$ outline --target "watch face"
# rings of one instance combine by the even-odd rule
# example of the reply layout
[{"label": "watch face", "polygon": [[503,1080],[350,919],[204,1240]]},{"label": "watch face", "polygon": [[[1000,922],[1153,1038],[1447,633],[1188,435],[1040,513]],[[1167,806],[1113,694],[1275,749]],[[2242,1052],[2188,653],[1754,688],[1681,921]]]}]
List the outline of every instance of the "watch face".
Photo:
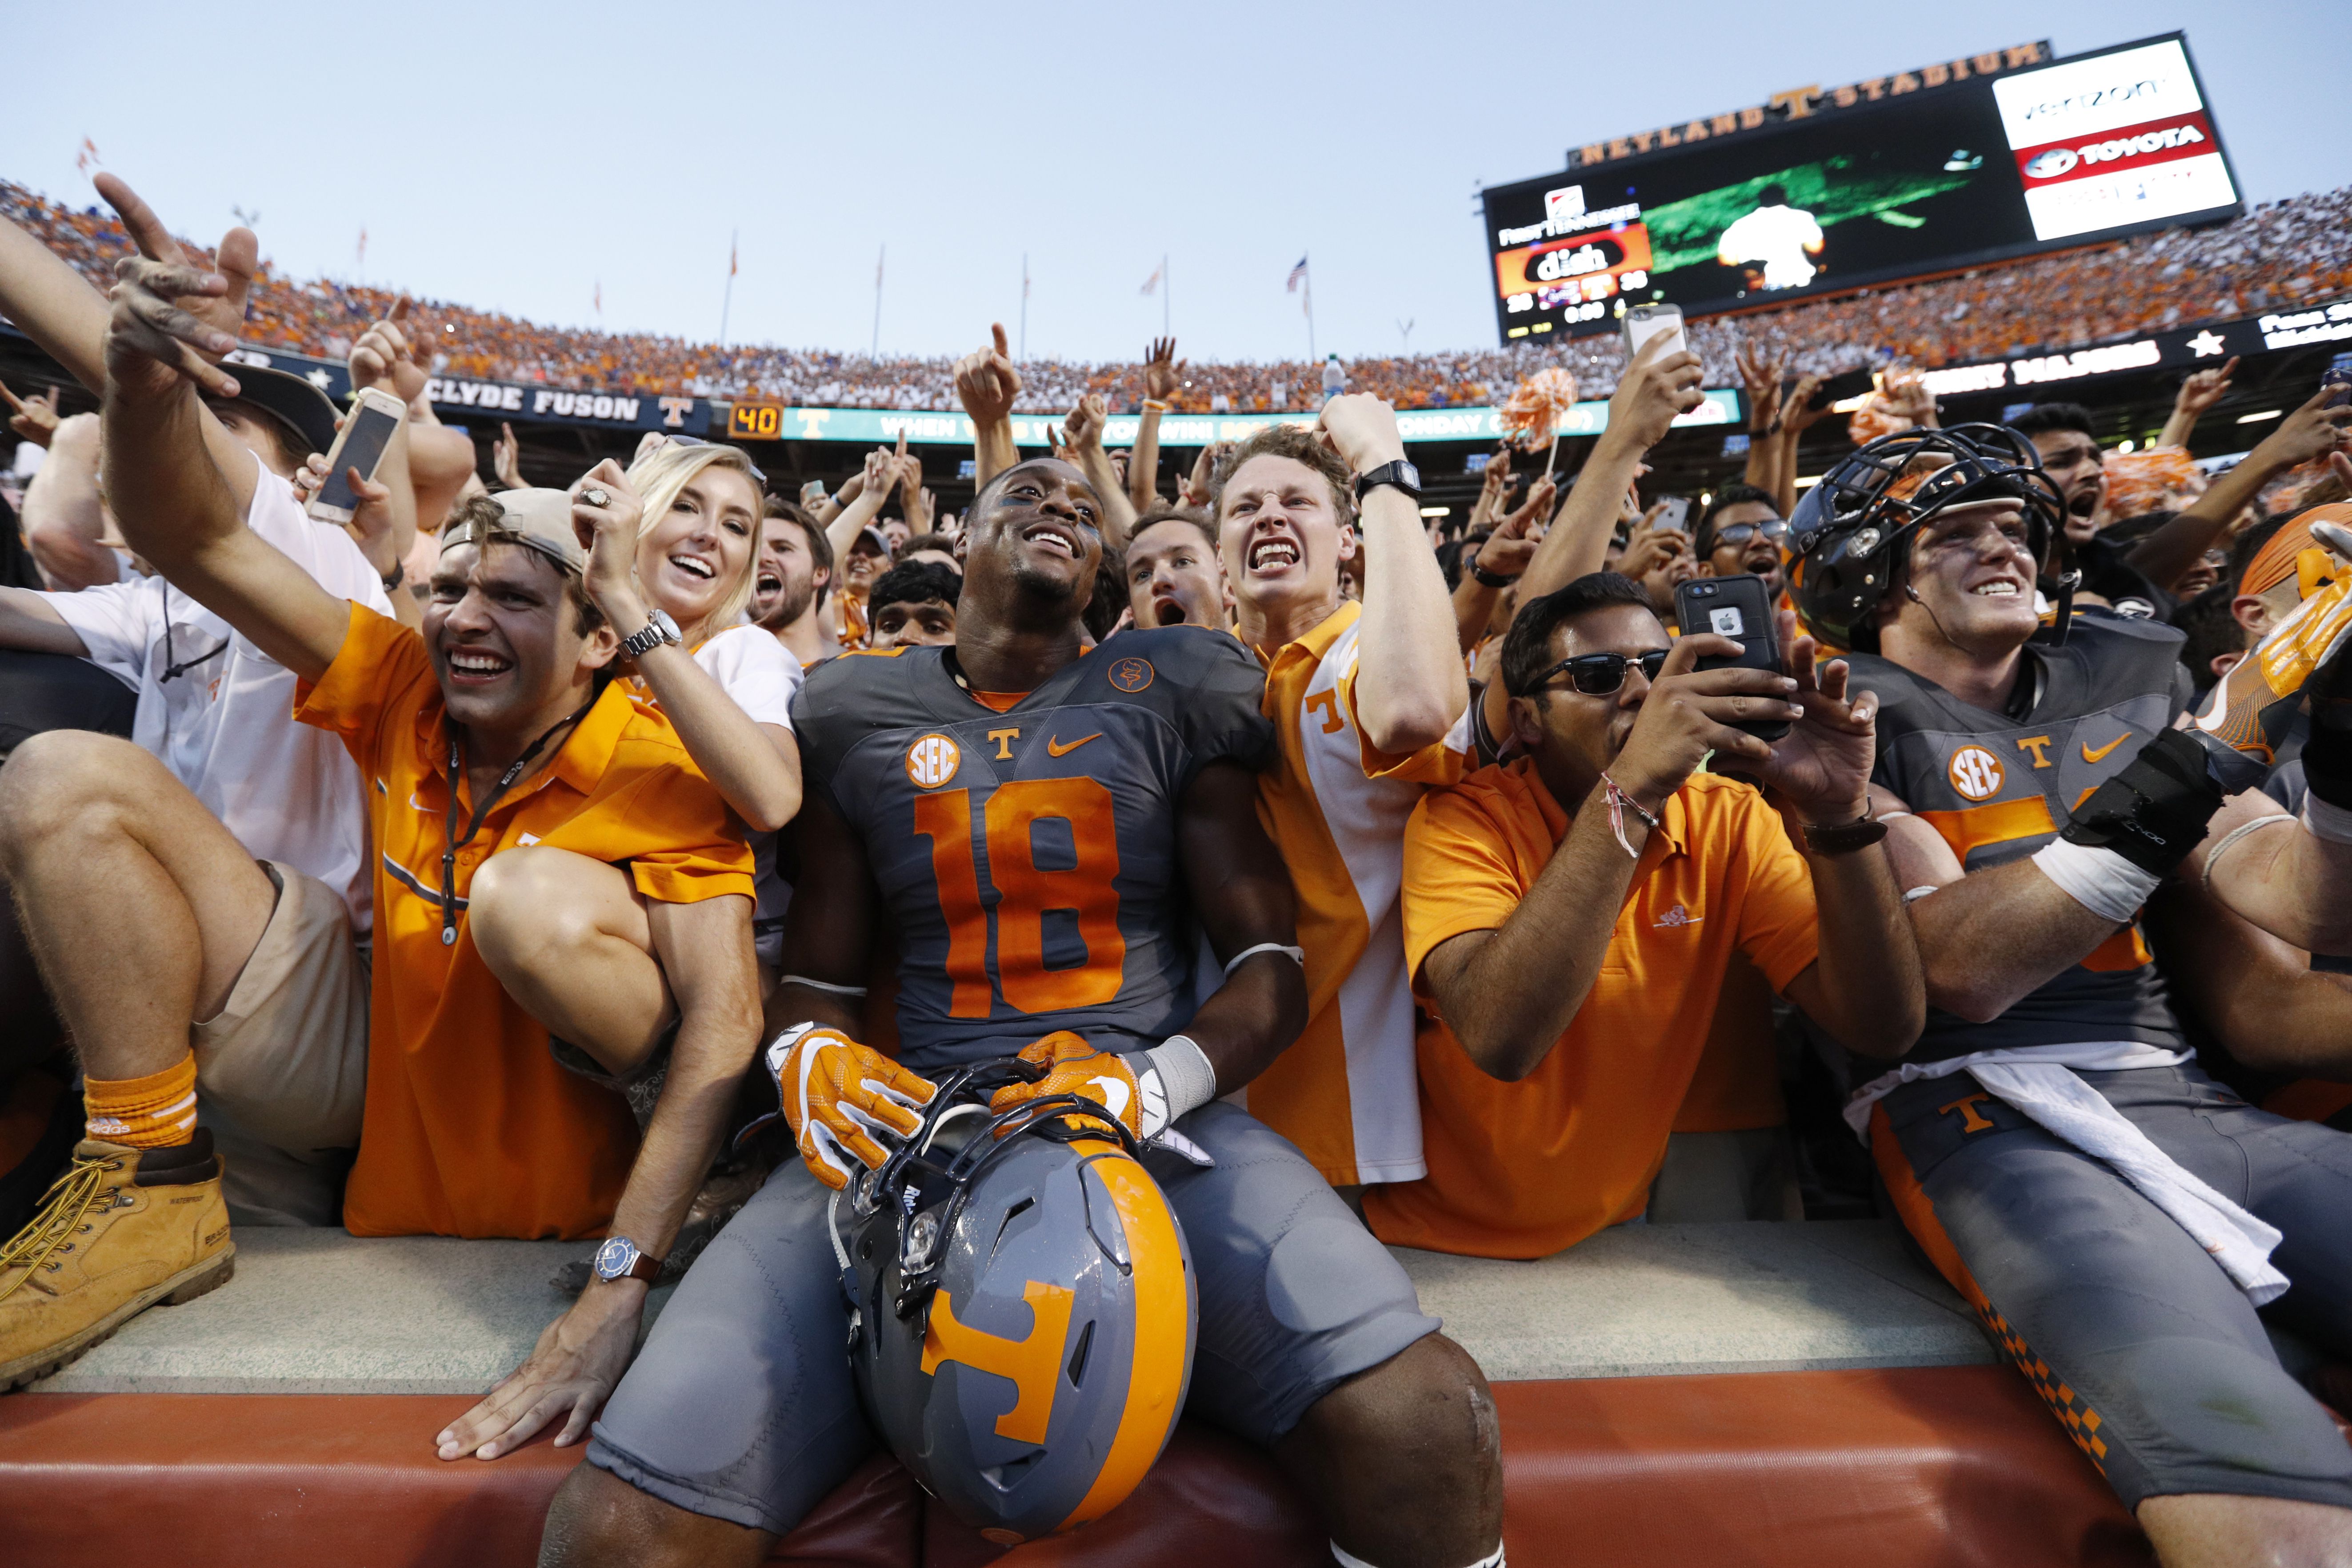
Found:
[{"label": "watch face", "polygon": [[615,1279],[625,1273],[634,1263],[637,1249],[627,1238],[615,1237],[607,1239],[598,1247],[594,1259],[595,1271],[602,1278],[608,1279]]},{"label": "watch face", "polygon": [[669,642],[682,641],[682,634],[677,623],[666,611],[656,608],[652,611],[652,623],[660,629]]},{"label": "watch face", "polygon": [[1422,479],[1416,467],[1408,461],[1399,460],[1396,466],[1397,474],[1403,486],[1416,491],[1422,488]]}]

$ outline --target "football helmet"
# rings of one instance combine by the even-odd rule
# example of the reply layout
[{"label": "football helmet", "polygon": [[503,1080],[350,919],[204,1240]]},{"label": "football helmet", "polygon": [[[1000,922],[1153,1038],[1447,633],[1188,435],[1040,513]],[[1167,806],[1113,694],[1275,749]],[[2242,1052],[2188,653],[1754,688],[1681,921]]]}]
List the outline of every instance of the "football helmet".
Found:
[{"label": "football helmet", "polygon": [[1182,1232],[1162,1192],[1137,1159],[1134,1135],[1089,1098],[1055,1093],[992,1114],[986,1100],[1005,1085],[1042,1079],[1044,1065],[1003,1059],[966,1068],[944,1079],[916,1131],[878,1170],[858,1173],[835,1203],[834,1235],[849,1305],[852,1370],[868,1416],[917,1480],[992,1542],[1009,1544],[1073,1529],[1106,1513],[1138,1486],[1171,1436],[1188,1390],[1197,1321],[1196,1286]]},{"label": "football helmet", "polygon": [[1946,429],[1916,428],[1875,439],[1834,465],[1800,500],[1789,523],[1790,596],[1807,632],[1835,648],[1876,652],[1875,611],[1906,566],[1918,527],[1954,505],[2013,498],[2024,503],[2030,548],[2037,563],[2044,563],[2053,542],[2059,552],[2053,636],[2063,643],[2077,577],[2065,540],[2063,496],[2041,467],[2032,444],[2005,426],[1966,424]]}]

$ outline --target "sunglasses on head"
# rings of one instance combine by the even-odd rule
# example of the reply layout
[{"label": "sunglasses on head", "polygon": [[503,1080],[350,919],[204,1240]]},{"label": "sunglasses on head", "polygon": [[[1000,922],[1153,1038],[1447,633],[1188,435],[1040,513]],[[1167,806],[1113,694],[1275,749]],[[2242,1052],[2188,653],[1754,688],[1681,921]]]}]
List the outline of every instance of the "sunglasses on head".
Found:
[{"label": "sunglasses on head", "polygon": [[1530,695],[1547,686],[1554,677],[1565,672],[1570,675],[1574,689],[1583,695],[1601,696],[1613,694],[1622,689],[1628,666],[1638,663],[1646,680],[1655,682],[1670,651],[1659,648],[1635,657],[1612,652],[1600,652],[1569,658],[1545,670],[1515,695]]},{"label": "sunglasses on head", "polygon": [[1759,523],[1736,523],[1717,528],[1713,533],[1714,542],[1744,545],[1759,533],[1768,540],[1778,542],[1785,537],[1788,531],[1788,525],[1785,521],[1776,519]]}]

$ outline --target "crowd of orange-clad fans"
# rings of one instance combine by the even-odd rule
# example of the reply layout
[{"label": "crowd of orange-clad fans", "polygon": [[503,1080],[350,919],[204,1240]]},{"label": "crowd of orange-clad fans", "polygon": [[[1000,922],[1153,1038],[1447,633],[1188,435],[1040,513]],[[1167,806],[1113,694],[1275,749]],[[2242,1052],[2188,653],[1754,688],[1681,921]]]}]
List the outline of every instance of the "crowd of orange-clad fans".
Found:
[{"label": "crowd of orange-clad fans", "polygon": [[[2352,291],[2352,187],[2266,205],[2235,222],[2200,232],[2170,231],[1950,277],[1692,324],[1689,336],[1713,385],[1734,384],[1740,345],[1759,342],[1796,371],[1832,374],[1864,363],[1937,367],[2238,317]],[[767,397],[800,405],[953,410],[952,357],[889,358],[756,346],[729,349],[672,338],[545,326],[442,300],[417,301],[413,316],[437,344],[434,368],[450,374],[620,391]],[[1347,390],[1375,393],[1402,409],[1480,405],[1497,400],[1533,370],[1564,363],[1588,397],[1608,395],[1622,368],[1622,341],[1616,333],[1503,349],[1351,360],[1345,366]],[[249,305],[247,342],[335,360],[346,355],[355,336],[399,296],[395,289],[282,277],[266,265]],[[1275,363],[1191,363],[1172,404],[1187,413],[1313,408],[1321,400],[1323,365],[1282,361]],[[129,245],[119,223],[94,206],[79,211],[0,180],[0,215],[39,236],[102,288]],[[1129,363],[1024,363],[1021,413],[1063,413],[1086,392],[1105,393],[1114,409],[1131,407],[1143,396],[1138,371]]]}]

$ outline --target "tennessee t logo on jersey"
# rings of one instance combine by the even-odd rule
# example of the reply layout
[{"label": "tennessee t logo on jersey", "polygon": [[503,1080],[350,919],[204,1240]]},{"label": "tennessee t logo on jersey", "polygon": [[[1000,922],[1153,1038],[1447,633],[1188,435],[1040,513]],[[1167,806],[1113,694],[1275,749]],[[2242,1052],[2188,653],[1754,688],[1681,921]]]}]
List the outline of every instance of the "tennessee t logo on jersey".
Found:
[{"label": "tennessee t logo on jersey", "polygon": [[1992,752],[1981,747],[1971,745],[1961,748],[1954,753],[1948,766],[1948,775],[1954,789],[1966,798],[1976,801],[1987,800],[2000,789],[2004,774],[2000,762]]},{"label": "tennessee t logo on jersey", "polygon": [[960,767],[960,750],[952,740],[943,734],[930,733],[917,740],[907,753],[906,771],[908,778],[919,786],[927,789],[938,787],[952,779]]}]

